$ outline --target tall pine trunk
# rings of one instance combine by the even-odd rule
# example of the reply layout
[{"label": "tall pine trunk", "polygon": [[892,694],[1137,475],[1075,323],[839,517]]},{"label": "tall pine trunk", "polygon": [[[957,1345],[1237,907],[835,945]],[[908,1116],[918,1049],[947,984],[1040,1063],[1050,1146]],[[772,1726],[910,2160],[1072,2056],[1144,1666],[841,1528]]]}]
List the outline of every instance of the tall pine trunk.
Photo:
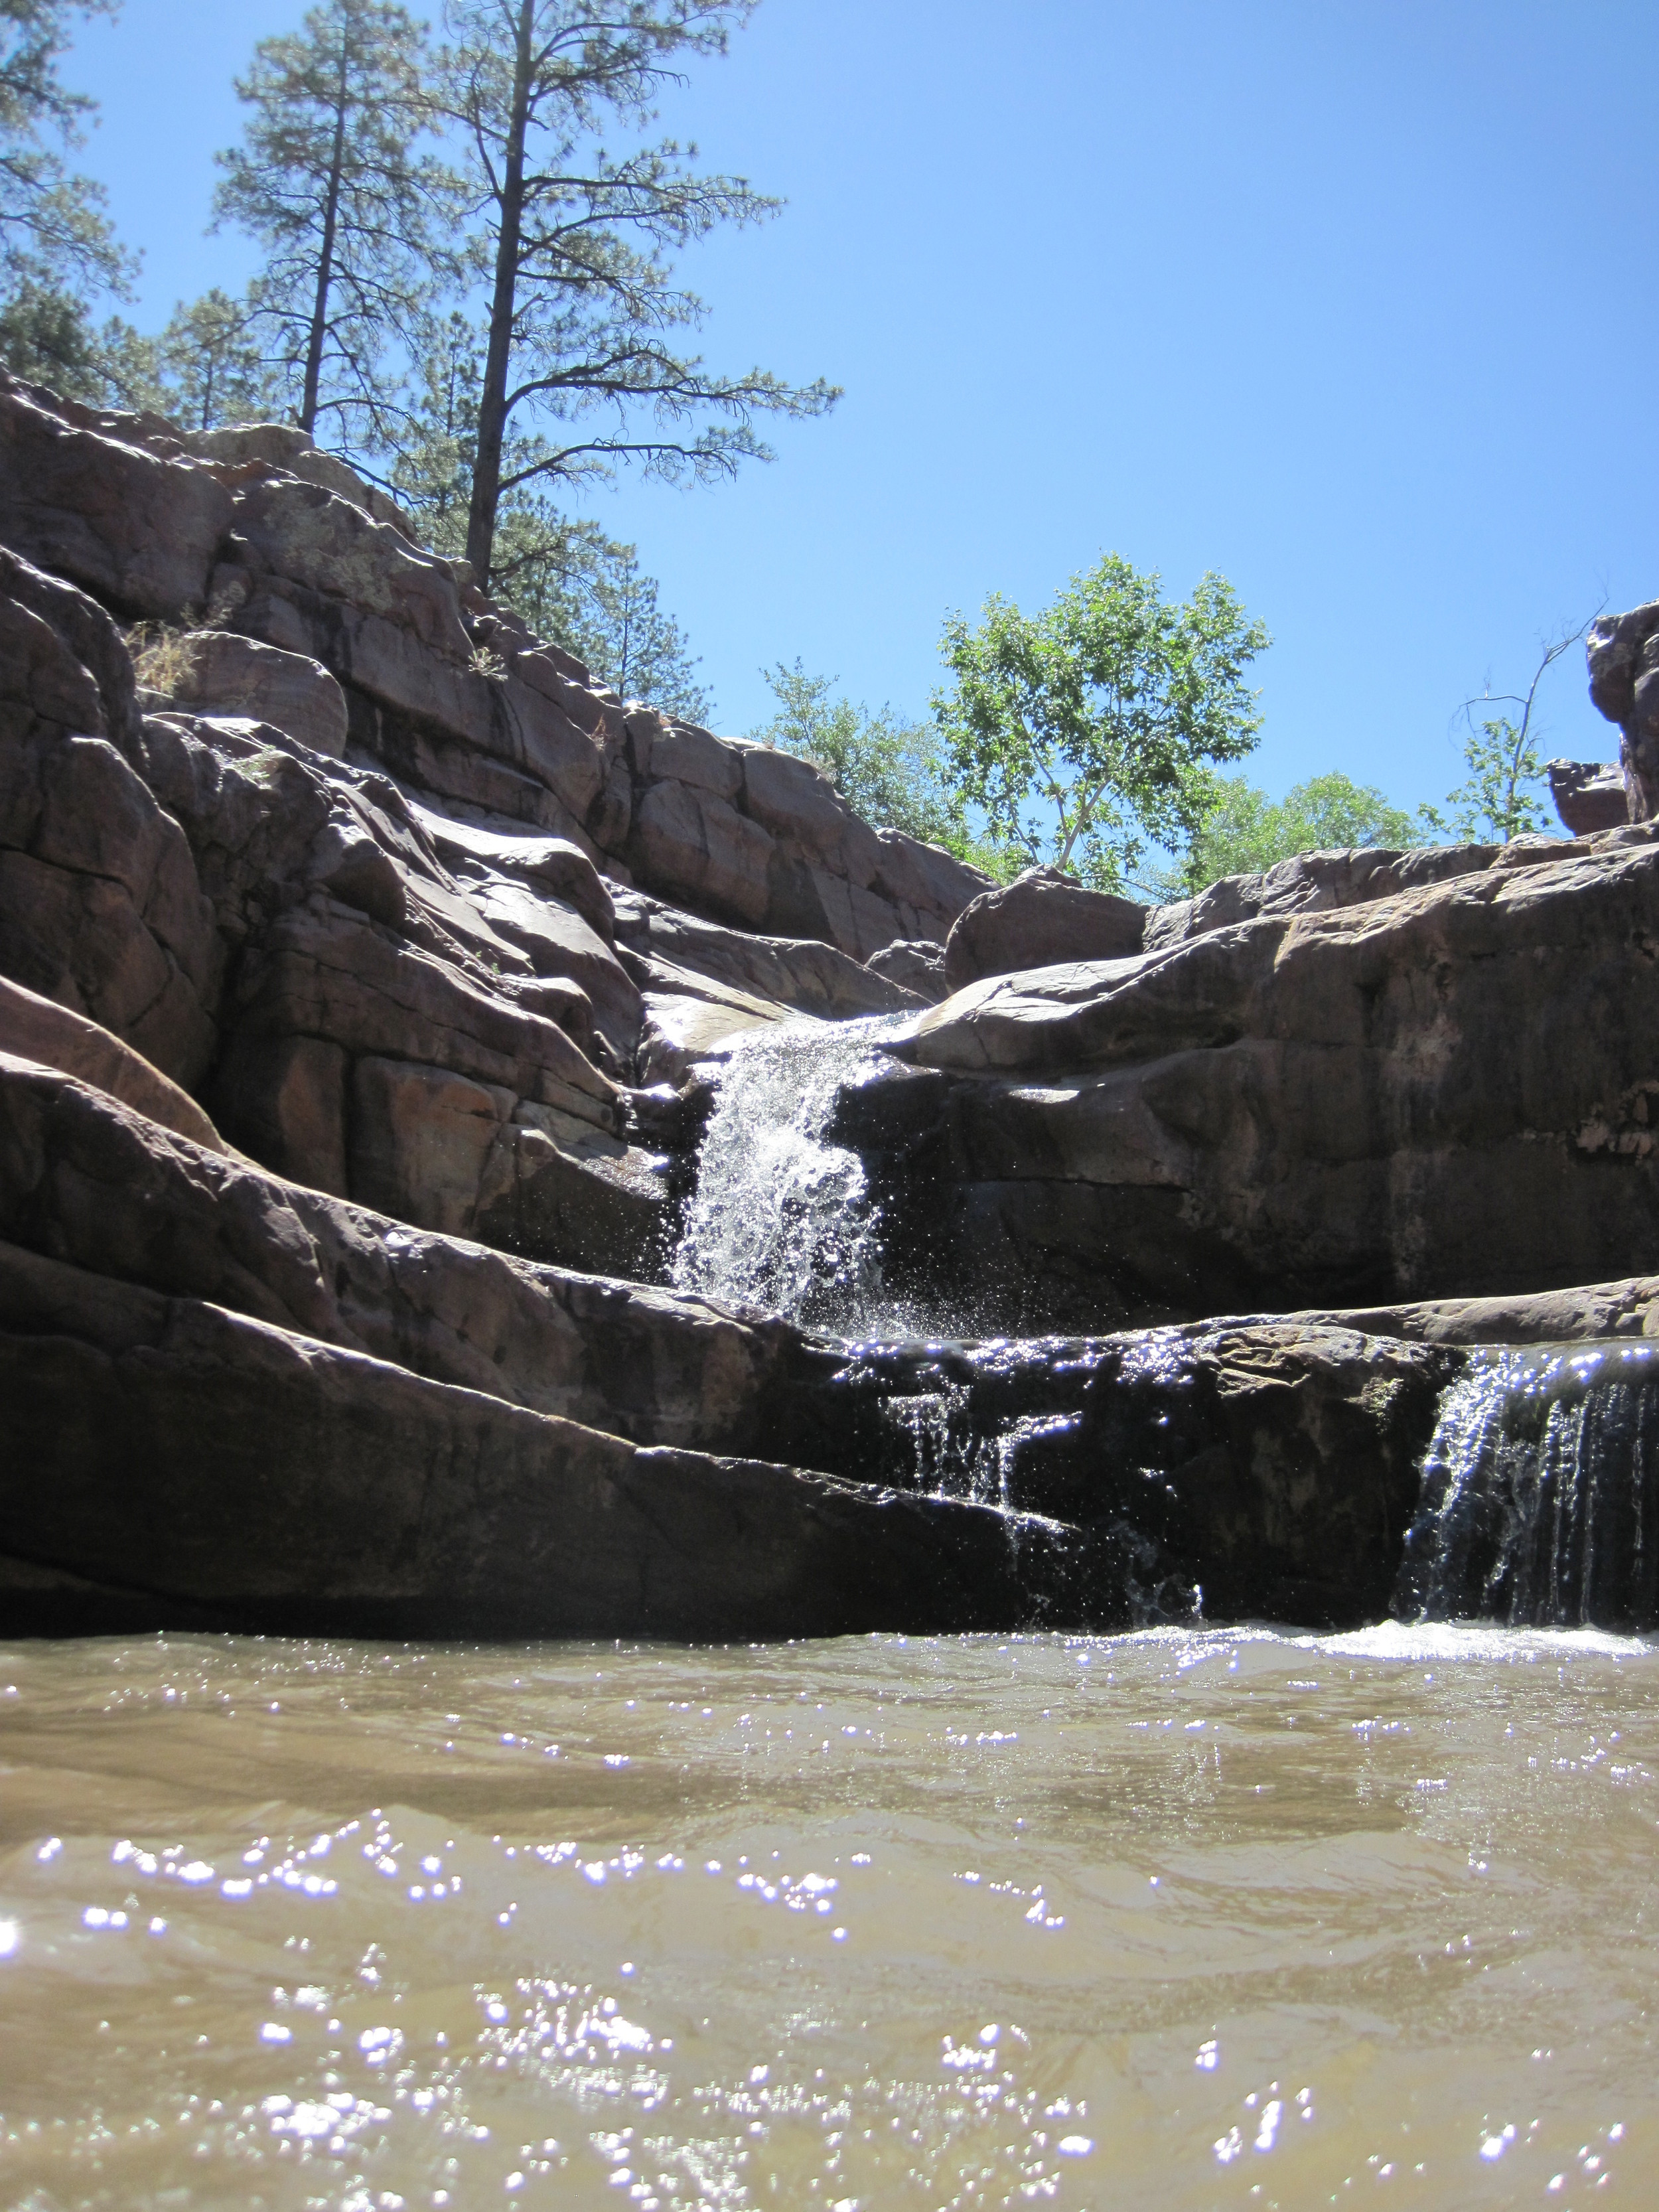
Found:
[{"label": "tall pine trunk", "polygon": [[313,434],[318,409],[321,368],[327,328],[327,308],[331,288],[344,155],[349,79],[349,33],[343,25],[333,146],[329,173],[313,311],[308,335],[300,426],[309,435]]},{"label": "tall pine trunk", "polygon": [[512,105],[500,197],[500,222],[489,319],[488,346],[478,409],[477,441],[466,543],[466,557],[482,589],[489,587],[507,409],[507,401],[525,195],[525,147],[531,87],[535,0],[519,0]]}]

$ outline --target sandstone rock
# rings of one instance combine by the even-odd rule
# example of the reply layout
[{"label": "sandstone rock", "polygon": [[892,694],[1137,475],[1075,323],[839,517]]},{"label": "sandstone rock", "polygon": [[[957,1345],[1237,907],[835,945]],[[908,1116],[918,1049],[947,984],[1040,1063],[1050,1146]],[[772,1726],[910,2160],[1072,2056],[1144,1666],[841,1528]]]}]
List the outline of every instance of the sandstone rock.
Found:
[{"label": "sandstone rock", "polygon": [[1029,870],[1010,885],[985,890],[964,908],[953,925],[945,948],[945,981],[952,992],[981,977],[1068,962],[1113,959],[1139,952],[1147,910],[1131,900],[1087,890],[1054,868],[1041,867]]},{"label": "sandstone rock", "polygon": [[865,964],[867,971],[896,985],[912,997],[930,1004],[938,1004],[951,994],[945,973],[945,946],[935,940],[900,940],[872,955]]},{"label": "sandstone rock", "polygon": [[57,400],[0,372],[0,540],[32,563],[75,583],[125,614],[173,619],[205,602],[210,566],[231,520],[232,495],[209,469],[185,458],[162,459],[140,447],[71,423]]},{"label": "sandstone rock", "polygon": [[380,618],[409,634],[432,653],[465,665],[472,650],[457,604],[455,580],[446,562],[417,550],[389,526],[374,522],[362,508],[318,484],[275,476],[246,483],[235,494],[228,557],[258,574],[270,575]]},{"label": "sandstone rock", "polygon": [[[960,1630],[1002,1625],[1029,1612],[1003,1520],[987,1510],[872,1491],[771,1465],[635,1445],[204,1305],[102,1279],[91,1296],[76,1272],[0,1247],[0,1507],[9,1558],[121,1589],[132,1622],[356,1633],[756,1638],[884,1629]],[[34,1626],[83,1626],[49,1596]],[[1037,1524],[1027,1549],[1054,1548],[1053,1533]]]},{"label": "sandstone rock", "polygon": [[[30,712],[65,732],[106,738],[128,752],[139,724],[131,658],[117,624],[89,595],[44,572],[0,544],[0,598],[12,604],[0,619],[7,623],[9,641],[0,661],[0,697],[15,702],[32,701]],[[34,697],[25,667],[45,652],[43,641],[22,644],[29,626],[21,619],[26,613],[42,622],[63,647],[63,656],[46,654],[70,684],[61,714]],[[78,676],[73,675],[69,664],[80,670],[94,688],[95,705]]]},{"label": "sandstone rock", "polygon": [[1562,823],[1576,836],[1593,834],[1621,826],[1629,819],[1628,799],[1623,772],[1619,767],[1554,759],[1547,764],[1552,798]]},{"label": "sandstone rock", "polygon": [[763,828],[737,811],[726,800],[682,781],[664,781],[651,785],[635,813],[628,857],[640,879],[652,889],[690,897],[720,917],[755,925],[765,919],[772,899],[769,873],[775,842]]},{"label": "sandstone rock", "polygon": [[902,1011],[918,1003],[916,996],[891,978],[860,964],[819,940],[769,937],[729,929],[635,892],[622,899],[617,918],[617,936],[628,952],[643,956],[653,964],[695,973],[778,1006],[835,1019]]},{"label": "sandstone rock", "polygon": [[[100,738],[52,735],[48,727],[0,749],[0,974],[97,1021],[186,1088],[198,1081],[212,1057],[223,951],[185,837],[116,749]],[[57,702],[36,669],[29,678],[36,699]]]},{"label": "sandstone rock", "polygon": [[319,662],[222,630],[189,631],[177,641],[169,690],[170,703],[194,714],[242,716],[274,726],[310,750],[337,759],[345,755],[348,721],[345,697],[337,682]]},{"label": "sandstone rock", "polygon": [[664,963],[653,963],[650,987],[644,993],[646,1018],[640,1050],[641,1079],[645,1085],[680,1085],[695,1064],[714,1056],[743,1031],[793,1018],[793,1010],[686,971],[676,971]]},{"label": "sandstone rock", "polygon": [[1590,698],[1600,712],[1621,728],[1620,752],[1630,820],[1639,822],[1659,817],[1659,604],[1657,600],[1621,615],[1600,617],[1591,623],[1586,641]]},{"label": "sandstone rock", "polygon": [[1659,992],[1643,945],[1659,939],[1659,852],[1627,830],[1555,860],[1490,868],[1383,902],[1212,932],[1157,954],[981,982],[925,1015],[894,1050],[925,1070],[845,1097],[841,1128],[870,1158],[894,1245],[975,1308],[969,1327],[1096,1326],[1231,1310],[1529,1292],[1644,1268],[1659,1243],[1659,1201],[1647,1086]]},{"label": "sandstone rock", "polygon": [[200,1299],[444,1381],[646,1442],[750,1452],[775,1449],[787,1432],[777,1413],[840,1364],[809,1351],[783,1323],[744,1324],[698,1300],[544,1267],[412,1228],[167,1133],[88,1083],[0,1057],[0,1238],[74,1268],[88,1290],[101,1274]]},{"label": "sandstone rock", "polygon": [[588,854],[566,839],[521,836],[458,820],[417,805],[413,811],[438,852],[451,866],[482,868],[494,873],[522,879],[575,909],[608,945],[615,940],[615,910],[611,893]]},{"label": "sandstone rock", "polygon": [[227,1150],[208,1116],[185,1091],[111,1032],[86,1018],[0,976],[0,1054],[57,1069],[112,1095],[139,1114],[214,1152]]},{"label": "sandstone rock", "polygon": [[[1212,931],[1267,915],[1328,911],[1395,896],[1401,892],[1479,872],[1498,862],[1510,848],[1487,845],[1460,845],[1399,851],[1388,848],[1339,848],[1294,855],[1264,873],[1224,878],[1192,899],[1147,911],[1144,950],[1159,951]],[[1551,859],[1559,855],[1559,841],[1552,841]]]},{"label": "sandstone rock", "polygon": [[392,499],[377,486],[368,483],[337,456],[314,447],[306,432],[289,422],[232,425],[193,434],[184,441],[188,451],[199,458],[239,465],[258,459],[327,489],[362,508],[374,520],[393,528],[413,544],[418,543],[412,523]]}]

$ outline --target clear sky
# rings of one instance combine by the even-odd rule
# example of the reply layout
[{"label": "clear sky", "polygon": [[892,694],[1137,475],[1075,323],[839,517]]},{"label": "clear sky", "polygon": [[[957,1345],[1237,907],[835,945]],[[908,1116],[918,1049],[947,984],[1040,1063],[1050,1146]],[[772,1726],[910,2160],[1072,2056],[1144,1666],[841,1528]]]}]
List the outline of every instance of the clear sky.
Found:
[{"label": "clear sky", "polygon": [[[768,709],[761,665],[798,655],[861,698],[919,712],[937,678],[940,617],[997,590],[1033,608],[1103,550],[1116,550],[1183,597],[1206,568],[1224,573],[1276,638],[1260,670],[1266,730],[1250,774],[1272,791],[1336,767],[1408,804],[1442,797],[1461,772],[1450,720],[1468,693],[1524,688],[1541,632],[1659,594],[1659,451],[1654,425],[1659,11],[1650,0],[766,0],[725,63],[702,64],[663,122],[790,204],[775,223],[699,248],[684,270],[711,305],[703,344],[710,362],[842,383],[847,397],[829,420],[785,428],[776,463],[719,489],[629,486],[592,503],[609,530],[635,540],[700,655],[725,729],[747,728]],[[147,255],[139,320],[157,327],[177,299],[249,273],[246,244],[204,235],[215,149],[240,128],[230,80],[258,37],[298,21],[300,0],[127,0],[118,23],[84,32],[66,74],[103,104],[84,165],[108,184],[118,227]],[[1547,679],[1547,749],[1604,759],[1617,739],[1589,704],[1577,653]]]}]

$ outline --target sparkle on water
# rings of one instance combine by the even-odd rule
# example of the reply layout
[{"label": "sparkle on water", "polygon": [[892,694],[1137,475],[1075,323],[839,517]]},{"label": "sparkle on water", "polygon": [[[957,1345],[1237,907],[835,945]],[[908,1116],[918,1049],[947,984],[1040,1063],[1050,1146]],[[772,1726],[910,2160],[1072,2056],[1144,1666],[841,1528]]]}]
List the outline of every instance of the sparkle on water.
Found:
[{"label": "sparkle on water", "polygon": [[1436,2208],[1640,2203],[1659,2162],[1659,2075],[1650,2018],[1659,1957],[1651,1900],[1659,1743],[1659,1649],[1602,1633],[1395,1625],[1343,1637],[1170,1630],[1116,1638],[879,1638],[707,1651],[571,1645],[434,1650],[212,1638],[40,1644],[0,1651],[0,2203],[21,2208],[548,2208],[750,2212],[750,2208],[1297,2207],[1370,2200]]}]

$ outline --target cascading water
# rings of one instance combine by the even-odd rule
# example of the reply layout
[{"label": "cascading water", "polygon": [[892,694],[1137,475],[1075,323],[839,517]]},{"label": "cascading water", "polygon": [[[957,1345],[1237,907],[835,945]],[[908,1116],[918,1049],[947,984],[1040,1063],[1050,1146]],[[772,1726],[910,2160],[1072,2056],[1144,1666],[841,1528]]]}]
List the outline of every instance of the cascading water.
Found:
[{"label": "cascading water", "polygon": [[1424,1467],[1419,1512],[1409,1533],[1393,1610],[1401,1616],[1436,1621],[1480,1616],[1518,1626],[1551,1626],[1649,1629],[1659,1625],[1659,1348],[1644,1342],[1614,1341],[1483,1355],[1446,1394]]},{"label": "cascading water", "polygon": [[824,1135],[839,1091],[879,1069],[878,1040],[901,1034],[911,1018],[901,1014],[835,1024],[808,1018],[751,1032],[739,1039],[717,1077],[715,1103],[699,1155],[697,1181],[673,1267],[674,1287],[732,1304],[753,1306],[800,1323],[847,1334],[905,1334],[904,1319],[883,1304],[878,1218],[858,1154],[828,1142]]}]

